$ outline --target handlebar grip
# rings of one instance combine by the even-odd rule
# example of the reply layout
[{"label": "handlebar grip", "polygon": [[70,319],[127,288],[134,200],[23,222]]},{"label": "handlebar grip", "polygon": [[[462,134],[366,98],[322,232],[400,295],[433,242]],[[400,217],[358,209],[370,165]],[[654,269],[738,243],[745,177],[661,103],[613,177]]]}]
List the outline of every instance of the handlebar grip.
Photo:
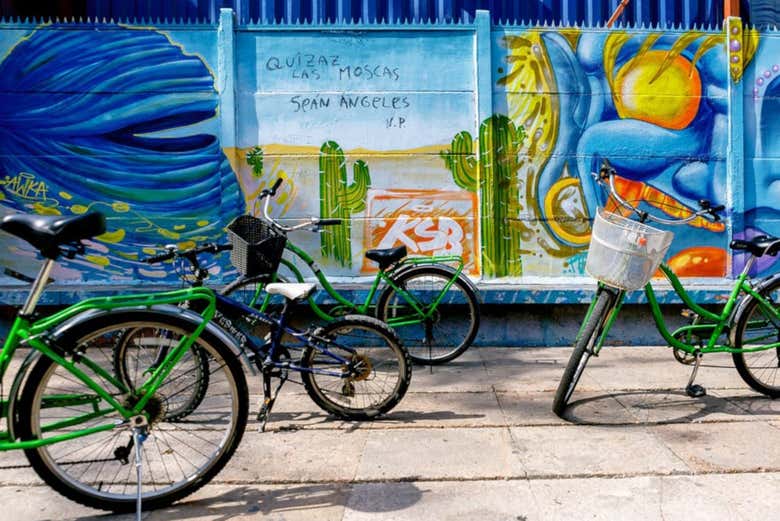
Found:
[{"label": "handlebar grip", "polygon": [[275,182],[274,184],[269,191],[271,195],[275,195],[275,194],[277,190],[280,186],[282,184],[283,180],[280,176]]},{"label": "handlebar grip", "polygon": [[149,264],[153,264],[165,261],[174,258],[175,254],[174,252],[166,252],[166,253],[147,258],[140,260],[143,262]]},{"label": "handlebar grip", "polygon": [[215,249],[214,252],[217,253],[224,251],[228,251],[233,249],[233,245],[231,244],[218,244],[220,245],[215,245]]},{"label": "handlebar grip", "polygon": [[332,218],[330,219],[320,219],[317,223],[318,226],[329,226],[338,225],[342,223],[342,219],[336,218]]}]

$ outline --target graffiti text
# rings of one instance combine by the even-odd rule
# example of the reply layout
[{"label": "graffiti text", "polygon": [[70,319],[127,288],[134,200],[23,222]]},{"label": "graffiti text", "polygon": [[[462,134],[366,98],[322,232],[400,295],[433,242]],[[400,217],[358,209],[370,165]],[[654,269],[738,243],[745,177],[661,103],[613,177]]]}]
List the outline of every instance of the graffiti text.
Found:
[{"label": "graffiti text", "polygon": [[32,174],[24,172],[20,172],[19,174],[12,178],[8,175],[0,184],[4,185],[6,190],[25,199],[38,200],[46,200],[48,189],[44,181],[40,181]]}]

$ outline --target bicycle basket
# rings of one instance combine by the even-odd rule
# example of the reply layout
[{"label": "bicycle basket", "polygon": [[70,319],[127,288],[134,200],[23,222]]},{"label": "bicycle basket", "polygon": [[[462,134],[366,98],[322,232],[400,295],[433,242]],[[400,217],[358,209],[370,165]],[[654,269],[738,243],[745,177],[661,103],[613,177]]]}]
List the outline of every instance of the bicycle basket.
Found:
[{"label": "bicycle basket", "polygon": [[231,262],[242,275],[249,276],[256,276],[266,274],[270,276],[276,272],[281,259],[286,241],[286,235],[272,227],[262,220],[249,215],[242,215],[233,220],[227,227],[228,238],[233,247],[230,256]]},{"label": "bicycle basket", "polygon": [[608,285],[626,290],[638,289],[646,285],[658,268],[670,246],[673,238],[673,232],[660,230],[639,222],[599,209],[594,220],[585,270],[590,275]]}]

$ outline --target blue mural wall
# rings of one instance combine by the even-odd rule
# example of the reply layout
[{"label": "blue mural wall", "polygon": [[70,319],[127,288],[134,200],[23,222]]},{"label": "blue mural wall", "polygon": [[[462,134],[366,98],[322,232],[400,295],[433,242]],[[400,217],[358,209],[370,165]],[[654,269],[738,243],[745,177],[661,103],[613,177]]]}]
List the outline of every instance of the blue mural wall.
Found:
[{"label": "blue mural wall", "polygon": [[[295,27],[235,24],[227,11],[218,25],[8,24],[0,26],[0,206],[3,212],[80,213],[95,209],[108,214],[109,232],[89,243],[86,258],[63,262],[54,277],[60,283],[97,292],[131,285],[170,284],[179,280],[171,266],[148,266],[138,260],[171,243],[181,246],[223,239],[224,228],[237,214],[258,212],[257,194],[280,177],[286,180],[271,212],[288,223],[307,216],[342,217],[346,222],[324,234],[296,233],[295,242],[314,255],[327,273],[352,282],[367,280],[375,268],[362,257],[366,249],[404,244],[414,255],[455,254],[465,257],[468,274],[499,301],[580,301],[593,212],[606,202],[590,176],[602,158],[609,158],[620,174],[620,193],[668,216],[687,216],[701,198],[728,206],[728,216],[722,224],[697,220],[678,230],[667,260],[681,276],[703,278],[714,289],[740,269],[745,260],[727,250],[731,238],[780,233],[774,195],[779,168],[776,139],[778,34],[743,27],[738,18],[718,30],[610,29],[492,25],[487,12],[464,24]],[[4,235],[0,263],[26,275],[34,274],[34,253],[24,244]],[[226,257],[209,266],[217,284],[233,277]],[[777,271],[773,257],[757,266],[761,274]]]}]

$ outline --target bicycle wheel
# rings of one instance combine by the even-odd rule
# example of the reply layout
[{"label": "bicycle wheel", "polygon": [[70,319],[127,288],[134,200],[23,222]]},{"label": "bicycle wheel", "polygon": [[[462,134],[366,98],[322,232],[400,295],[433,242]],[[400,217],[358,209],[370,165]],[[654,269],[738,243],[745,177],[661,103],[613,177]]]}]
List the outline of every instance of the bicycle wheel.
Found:
[{"label": "bicycle wheel", "polygon": [[[167,331],[147,331],[148,328],[127,329],[118,341],[113,353],[115,375],[130,389],[137,389],[159,365],[169,351],[175,347],[178,340]],[[176,382],[180,390],[172,396],[169,392],[169,402],[166,408],[166,419],[171,422],[180,419],[195,411],[205,397],[209,381],[209,361],[207,353],[196,345],[191,347],[177,364],[168,378],[168,383]],[[137,356],[130,357],[127,353],[129,349],[136,350]]]},{"label": "bicycle wheel", "polygon": [[598,289],[596,300],[588,320],[578,336],[573,351],[557,388],[552,407],[552,411],[561,418],[591,355],[594,346],[603,331],[603,327],[614,304],[615,296],[612,292],[605,289]]},{"label": "bicycle wheel", "polygon": [[394,331],[373,317],[358,315],[348,315],[334,321],[315,331],[308,346],[304,350],[301,360],[303,384],[312,400],[325,411],[347,420],[369,420],[389,411],[402,399],[408,388],[411,377],[411,364],[408,353],[400,344]]},{"label": "bicycle wheel", "polygon": [[[455,272],[444,266],[420,265],[403,272],[392,282],[410,295],[410,300],[390,286],[386,287],[377,303],[376,316],[395,329],[415,363],[435,365],[451,361],[468,349],[477,334],[480,319],[478,299],[470,285],[460,277],[456,278],[432,313],[426,317],[446,286],[453,278]],[[422,313],[416,311],[413,302]]]},{"label": "bicycle wheel", "polygon": [[[772,398],[780,398],[780,348],[770,348],[752,352],[736,352],[732,353],[733,362],[742,379],[753,389]],[[780,323],[776,318],[771,316],[768,310],[762,308],[757,300],[753,299],[745,308],[735,324],[733,347],[740,349],[760,349],[763,345],[780,343]],[[762,296],[777,310],[780,305],[780,279],[774,281],[761,291]]]},{"label": "bicycle wheel", "polygon": [[[75,431],[113,424],[113,429],[96,432],[25,451],[31,466],[47,484],[68,498],[89,507],[120,512],[134,510],[137,485],[132,431],[116,410],[69,371],[46,357],[41,357],[31,371],[21,395],[19,425],[20,439],[27,440],[73,435]],[[208,359],[209,393],[185,419],[171,420],[166,413],[183,384],[176,379],[176,370],[164,381],[143,409],[149,420],[148,437],[143,444],[142,504],[145,510],[165,506],[195,491],[216,475],[230,459],[244,432],[248,410],[248,393],[242,368],[230,348],[205,330],[196,344]],[[115,345],[128,330],[153,336],[139,345],[151,345],[162,334],[166,340],[190,334],[193,328],[185,319],[153,311],[117,311],[90,319],[66,332],[55,341],[57,346],[72,347],[72,363],[128,407],[139,399],[98,376],[94,369],[95,364],[110,373]],[[142,357],[144,349],[133,343],[124,350],[125,358]],[[78,422],[66,421],[78,417]]]}]

